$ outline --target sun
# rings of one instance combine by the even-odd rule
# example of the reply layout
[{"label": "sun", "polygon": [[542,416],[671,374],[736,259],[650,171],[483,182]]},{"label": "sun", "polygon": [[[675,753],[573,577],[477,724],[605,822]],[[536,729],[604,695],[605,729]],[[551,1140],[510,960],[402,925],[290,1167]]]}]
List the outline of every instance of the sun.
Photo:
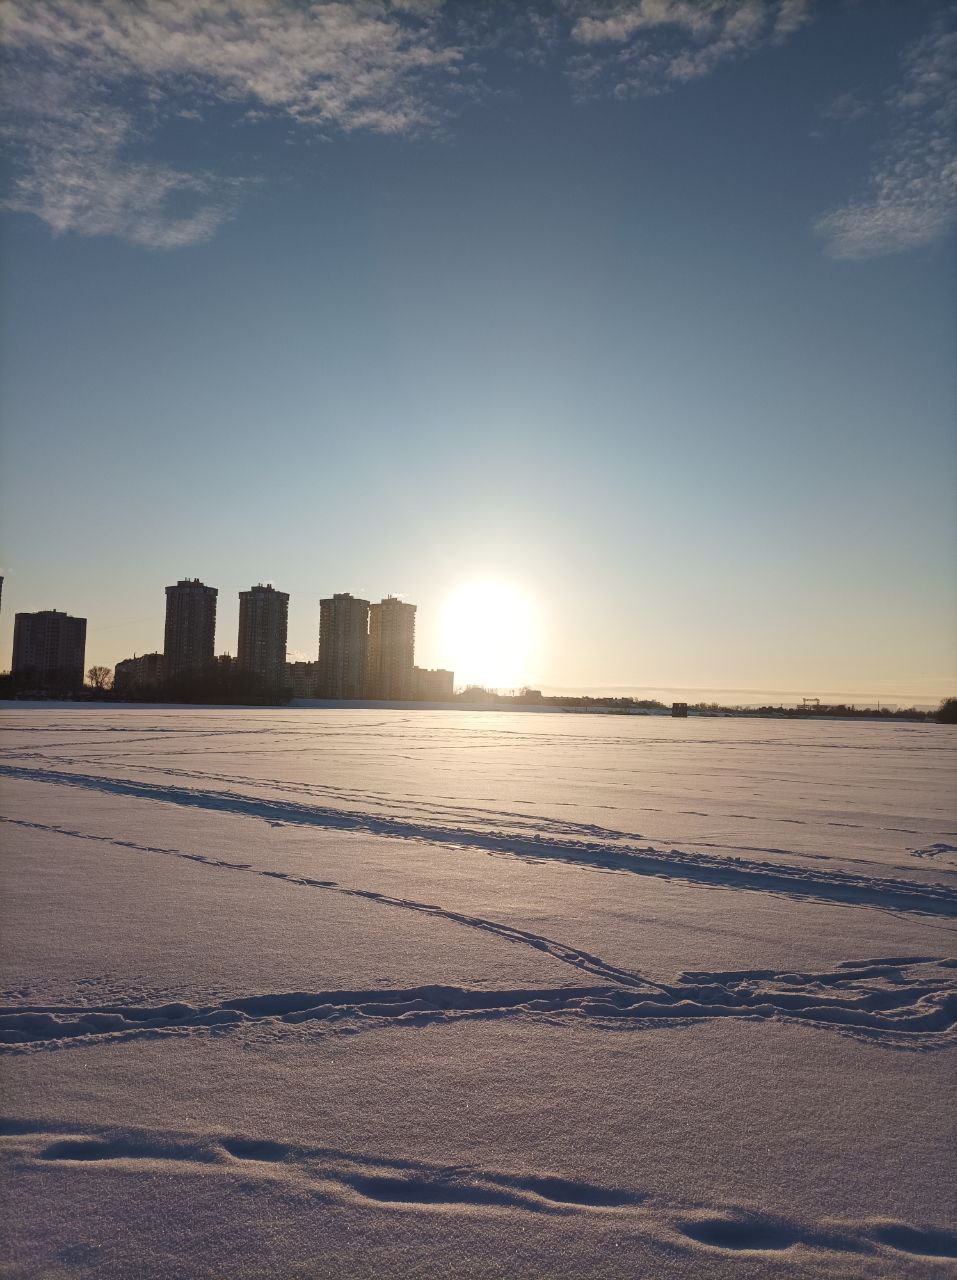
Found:
[{"label": "sun", "polygon": [[538,622],[535,610],[527,596],[513,585],[497,580],[481,580],[462,585],[447,599],[442,614],[443,652],[454,671],[458,686],[473,684],[499,690],[516,688],[524,684],[529,676],[529,663],[534,655],[538,639]]}]

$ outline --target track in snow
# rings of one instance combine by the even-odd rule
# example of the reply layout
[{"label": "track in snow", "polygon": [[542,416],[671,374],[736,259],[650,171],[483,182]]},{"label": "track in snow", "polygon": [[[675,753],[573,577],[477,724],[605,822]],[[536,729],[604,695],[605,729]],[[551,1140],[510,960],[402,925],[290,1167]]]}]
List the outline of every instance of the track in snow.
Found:
[{"label": "track in snow", "polygon": [[277,993],[243,997],[203,1006],[178,1001],[161,1005],[19,1005],[0,1008],[0,1045],[20,1051],[95,1039],[124,1040],[170,1034],[246,1028],[265,1024],[279,1030],[299,1026],[353,1030],[386,1022],[416,1025],[462,1019],[532,1018],[549,1020],[572,1018],[624,1029],[731,1017],[806,1024],[891,1046],[927,1050],[957,1042],[957,987],[951,977],[954,964],[925,957],[886,958],[847,962],[828,972],[800,973],[759,970],[684,973],[677,982],[643,990],[617,985],[489,990],[435,984],[409,988]]},{"label": "track in snow", "polygon": [[263,821],[360,832],[391,839],[415,841],[540,861],[557,861],[598,869],[671,879],[718,888],[765,892],[794,898],[952,918],[957,916],[957,891],[943,884],[866,876],[736,858],[723,858],[673,849],[665,850],[612,841],[557,839],[552,835],[515,834],[415,822],[399,818],[224,792],[20,766],[0,765],[0,776],[254,818]]},{"label": "track in snow", "polygon": [[24,1169],[53,1165],[77,1178],[94,1178],[114,1171],[130,1177],[241,1179],[288,1186],[322,1204],[363,1207],[386,1211],[444,1214],[523,1213],[568,1216],[610,1215],[627,1218],[643,1235],[686,1249],[703,1250],[705,1254],[775,1253],[808,1263],[841,1264],[852,1254],[892,1260],[895,1255],[941,1263],[957,1258],[957,1233],[934,1225],[891,1219],[830,1219],[803,1223],[783,1215],[757,1212],[744,1205],[661,1202],[640,1188],[606,1185],[542,1170],[488,1169],[370,1156],[328,1147],[308,1147],[247,1134],[191,1133],[109,1127],[73,1127],[54,1122],[23,1121],[13,1117],[0,1121],[0,1147]]}]

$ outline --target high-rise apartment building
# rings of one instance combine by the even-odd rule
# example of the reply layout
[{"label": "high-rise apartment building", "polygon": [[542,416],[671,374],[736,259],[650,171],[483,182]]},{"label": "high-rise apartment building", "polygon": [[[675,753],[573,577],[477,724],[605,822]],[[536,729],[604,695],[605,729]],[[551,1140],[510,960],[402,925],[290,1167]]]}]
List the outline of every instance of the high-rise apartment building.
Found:
[{"label": "high-rise apartment building", "polygon": [[365,692],[368,646],[369,601],[355,598],[350,593],[338,593],[331,597],[320,601],[319,690],[319,696],[325,698],[361,698]]},{"label": "high-rise apartment building", "polygon": [[164,649],[167,675],[174,676],[185,672],[201,670],[213,661],[214,654],[217,589],[205,585],[197,579],[178,581],[176,585],[166,587],[166,615]]},{"label": "high-rise apartment building", "polygon": [[388,595],[381,602],[370,605],[369,620],[368,674],[367,692],[370,697],[382,699],[411,699],[416,695],[413,674],[416,606]]},{"label": "high-rise apartment building", "polygon": [[271,584],[260,584],[238,594],[240,600],[237,663],[241,670],[260,676],[269,687],[276,688],[283,686],[285,673],[289,595],[276,590]]},{"label": "high-rise apartment building", "polygon": [[35,682],[37,686],[71,689],[82,686],[84,673],[86,627],[88,621],[54,610],[32,613],[16,613],[12,665],[12,674],[23,682]]}]

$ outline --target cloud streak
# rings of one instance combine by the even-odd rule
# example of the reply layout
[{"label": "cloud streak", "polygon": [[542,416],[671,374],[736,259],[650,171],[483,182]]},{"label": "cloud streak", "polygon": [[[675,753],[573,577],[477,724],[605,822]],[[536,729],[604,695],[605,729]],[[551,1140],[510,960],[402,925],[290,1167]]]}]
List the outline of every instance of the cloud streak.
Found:
[{"label": "cloud streak", "polygon": [[632,0],[622,3],[601,3],[594,0],[571,0],[572,16],[571,39],[584,50],[571,59],[569,70],[579,98],[597,97],[610,92],[619,99],[659,93],[711,73],[719,64],[751,54],[769,44],[782,43],[809,20],[808,0]]},{"label": "cloud streak", "polygon": [[397,133],[431,121],[434,115],[417,85],[428,72],[453,68],[460,54],[434,39],[435,5],[364,0],[303,4],[285,0],[248,0],[226,5],[203,0],[153,0],[148,4],[91,3],[87,0],[12,0],[5,24],[5,43],[14,50],[42,50],[55,66],[115,82],[137,75],[162,88],[189,87],[193,92],[283,110],[297,119],[352,129],[367,128]]},{"label": "cloud streak", "polygon": [[[489,94],[479,60],[504,51],[513,66],[563,64],[579,102],[608,96],[626,99],[672,91],[726,64],[785,42],[812,19],[810,0],[543,0],[511,8],[431,0],[0,0],[4,10],[6,138],[14,154],[13,184],[5,206],[40,217],[56,234],[107,235],[152,249],[182,248],[208,241],[231,216],[249,180],[158,163],[153,155],[160,130],[172,121],[187,131],[209,106],[233,106],[237,123],[274,119],[333,136],[363,131],[398,137],[440,130],[455,105]],[[889,130],[866,193],[818,220],[816,230],[836,258],[863,258],[927,245],[953,224],[957,202],[957,31],[941,21],[906,52],[901,80],[883,103]],[[834,100],[829,115],[856,120],[867,110],[847,93]]]},{"label": "cloud streak", "polygon": [[19,161],[7,208],[36,215],[56,232],[74,231],[81,234],[117,236],[147,248],[176,248],[207,241],[231,213],[238,184],[210,175],[184,173],[165,165],[130,161],[124,155],[136,139],[130,113],[107,103],[80,96],[79,87],[54,71],[38,77],[7,79],[7,101],[16,118],[16,127],[7,127],[8,138],[12,133]]},{"label": "cloud streak", "polygon": [[819,219],[815,230],[827,241],[830,254],[839,259],[863,259],[927,246],[946,232],[957,218],[957,33],[953,11],[906,51],[903,61],[904,78],[889,94],[886,105],[892,119],[890,134],[871,176],[868,193]]},{"label": "cloud streak", "polygon": [[207,240],[230,214],[241,183],[132,158],[167,113],[185,117],[173,104],[183,99],[234,103],[267,115],[281,115],[304,125],[398,135],[434,126],[438,116],[427,88],[433,80],[456,76],[461,52],[436,38],[437,4],[427,0],[371,0],[302,4],[286,0],[241,0],[229,5],[199,0],[150,0],[150,4],[91,2],[87,0],[7,0],[2,38],[11,56],[5,96],[10,111],[5,133],[17,156],[17,177],[7,207],[36,214],[56,232],[117,236],[150,248],[178,248]]}]

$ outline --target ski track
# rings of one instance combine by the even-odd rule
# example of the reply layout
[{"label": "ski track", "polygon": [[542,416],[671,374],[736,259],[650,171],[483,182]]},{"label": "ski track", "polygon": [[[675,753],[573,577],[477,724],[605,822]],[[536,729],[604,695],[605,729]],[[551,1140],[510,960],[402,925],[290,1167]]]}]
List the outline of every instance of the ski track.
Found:
[{"label": "ski track", "polygon": [[[82,737],[60,742],[44,742],[39,750],[25,750],[16,746],[0,747],[0,755],[19,760],[28,759],[64,764],[115,764],[129,766],[129,757],[125,755],[119,759],[103,753],[79,756],[51,755],[53,751],[79,747],[88,750],[99,745],[89,743],[90,735],[118,736],[125,753],[133,745],[145,744],[162,748],[152,752],[142,752],[141,756],[179,757],[208,754],[208,747],[178,749],[168,741],[169,736],[182,734],[178,727],[153,726],[149,729],[112,725],[84,727]],[[396,721],[361,726],[355,725],[336,729],[327,724],[319,735],[303,730],[301,726],[288,727],[276,726],[270,738],[294,738],[294,745],[277,747],[272,754],[301,754],[305,746],[317,735],[326,746],[331,737],[339,742],[355,739],[361,745],[367,736],[382,736],[369,731],[384,727],[395,728]],[[447,736],[460,736],[466,744],[497,745],[501,740],[511,746],[544,746],[564,743],[564,735],[530,734],[501,729],[491,731],[443,726]],[[250,746],[233,749],[217,748],[217,754],[228,755],[259,754],[259,740],[267,729],[231,727],[191,731],[190,738],[254,738]],[[583,735],[575,738],[579,745],[619,746],[632,751],[675,746],[670,738],[648,738],[638,743],[628,738],[607,739]],[[310,794],[350,796],[365,800],[376,798],[374,793],[304,784],[292,785],[275,780],[262,780],[272,788]],[[145,770],[176,776],[241,784],[248,784],[248,778],[175,768],[171,765],[160,766],[143,764],[134,766],[138,771]],[[817,744],[812,747],[799,741],[783,742],[754,740],[749,749],[766,745],[784,746],[805,751],[845,749],[841,744]],[[742,821],[777,822],[806,826],[806,820],[748,813],[726,815]],[[614,836],[622,834],[586,824],[558,824],[574,831]],[[23,726],[14,728],[13,732],[42,734],[60,731],[60,726]],[[823,825],[864,830],[870,829],[866,824],[823,819]],[[915,835],[922,833],[912,828],[892,826],[882,830]],[[688,809],[675,811],[689,816],[714,817],[708,812]],[[662,809],[652,806],[629,806],[633,811],[659,813]],[[432,749],[435,745],[428,738],[423,745],[416,744],[412,733],[411,739],[417,750]],[[855,743],[855,750],[882,750],[886,748]],[[406,726],[417,726],[414,715],[402,723]],[[635,770],[612,767],[612,773],[629,773]],[[712,740],[702,740],[694,745],[714,747]],[[924,750],[945,750],[944,746],[934,747],[924,744]],[[527,820],[527,815],[508,814],[518,820]],[[488,811],[475,810],[481,817],[488,818]],[[777,780],[791,782],[796,780],[787,775]],[[107,749],[118,744],[107,741],[103,744]],[[457,808],[450,811],[457,816],[463,811]],[[756,851],[777,852],[757,847]],[[869,789],[880,793],[879,785]],[[140,735],[123,739],[121,735]],[[665,773],[673,771],[664,765]],[[806,802],[811,797],[798,797]]]},{"label": "ski track", "polygon": [[[640,833],[628,833],[598,824],[578,822],[501,809],[492,810],[422,801],[420,797],[409,793],[391,794],[299,781],[294,783],[263,777],[257,783],[271,791],[354,804],[389,806],[401,799],[405,815],[423,815],[434,821],[438,818],[453,818],[460,822],[488,826],[505,821],[511,826],[538,831],[545,822],[552,833],[617,841],[640,838]],[[45,752],[13,752],[16,760],[31,760],[71,767],[97,765],[112,765],[134,769],[138,773],[156,773],[193,782],[218,783],[230,786],[249,786],[248,776],[182,768],[171,765],[131,764],[127,756],[120,759],[106,755],[90,756],[51,756]],[[697,847],[733,850],[822,861],[829,861],[828,855],[773,846],[732,844],[706,840],[694,840]],[[790,825],[805,825],[804,820],[779,818],[763,815],[733,813],[724,816],[742,821],[786,823]],[[692,816],[713,819],[719,815],[701,810],[678,809],[670,811],[676,816]],[[864,823],[825,820],[822,825],[859,830],[870,830]],[[628,805],[629,811],[636,813],[664,813],[658,806]],[[913,827],[882,827],[884,831],[912,835],[922,834]],[[849,860],[887,867],[885,863],[855,856]],[[615,810],[618,806],[604,804],[599,808]],[[574,803],[557,801],[558,806]]]},{"label": "ski track", "polygon": [[800,900],[811,900],[951,918],[957,916],[957,891],[944,884],[865,876],[778,863],[760,862],[602,840],[558,839],[551,835],[481,830],[411,821],[403,818],[210,790],[3,764],[1,776],[261,819],[270,822],[360,832],[396,840],[407,840],[538,861],[559,861],[595,869],[672,879],[718,888],[766,892]]},{"label": "ski track", "polygon": [[343,886],[334,881],[316,879],[276,869],[258,868],[248,863],[239,863],[175,849],[141,845],[135,842],[73,830],[55,825],[30,822],[0,816],[0,822],[75,838],[110,844],[118,848],[155,855],[174,857],[222,870],[241,872],[313,889],[322,890],[360,899],[384,906],[403,909],[445,919],[453,923],[482,930],[509,942],[523,944],[597,976],[635,986],[658,987],[655,983],[629,971],[612,965],[587,952],[510,925],[446,909],[437,905],[392,896],[376,891]]},{"label": "ski track", "polygon": [[[519,827],[538,830],[543,820],[527,813],[504,810],[493,811],[465,806],[423,802],[417,797],[405,793],[400,796],[406,814],[427,816],[431,819],[450,818],[477,824],[506,821]],[[397,796],[351,788],[301,782],[291,783],[264,777],[257,782],[271,791],[354,804],[383,806],[383,816],[390,816],[386,807],[395,804]],[[249,786],[250,779],[246,776],[180,768],[165,765],[131,764],[128,759],[118,760],[108,757],[57,757],[55,763],[68,766],[111,765],[134,769],[138,773],[157,773],[191,782],[216,783],[232,786]],[[567,821],[557,818],[548,818],[549,829],[562,834],[610,839],[623,838],[624,833],[598,825]],[[25,753],[17,759],[32,758],[46,762],[47,758],[39,753]]]},{"label": "ski track", "polygon": [[310,1024],[307,1030],[346,1032],[386,1023],[414,1026],[457,1020],[496,1020],[508,1017],[581,1020],[608,1028],[640,1030],[665,1023],[676,1025],[728,1017],[809,1025],[894,1048],[936,1049],[957,1044],[957,985],[950,976],[951,963],[922,955],[846,961],[831,971],[800,973],[764,969],[685,972],[673,983],[643,989],[622,985],[537,987],[493,990],[434,984],[399,989],[385,988],[272,993],[240,997],[208,1005],[173,1002],[157,1005],[19,1005],[0,1007],[0,1048],[18,1052],[83,1043],[149,1038],[160,1035],[262,1028],[275,1033]]},{"label": "ski track", "polygon": [[[901,1046],[926,1048],[949,1041],[957,1013],[946,973],[953,966],[932,956],[881,957],[873,961],[848,961],[832,973],[790,974],[768,969],[685,973],[671,986],[611,964],[588,951],[512,925],[380,892],[208,856],[11,818],[0,818],[1,822],[159,856],[182,859],[227,872],[239,872],[366,901],[371,904],[433,916],[541,952],[562,963],[646,996],[652,1002],[639,1012],[640,997],[628,1004],[613,1000],[613,1013],[606,1006],[616,987],[589,988],[590,1005],[567,1006],[568,988],[535,989],[535,995],[516,1002],[509,991],[498,1006],[470,1004],[470,998],[486,994],[442,987],[443,1000],[432,1009],[421,990],[385,1010],[378,1016],[424,1015],[416,1021],[468,1015],[561,1014],[571,1007],[585,1016],[611,1016],[616,1019],[673,1018],[684,1021],[703,1016],[747,1016],[804,1020]],[[134,1032],[145,1029],[139,1016],[123,1024],[131,1006],[84,1006],[71,1010],[79,1020],[47,1023],[41,1019],[19,1025],[15,1017],[20,1012],[63,1013],[57,1006],[22,1006],[0,1011],[0,1044],[47,1042],[104,1032]],[[167,1028],[178,1029],[191,1017],[196,1025],[218,1025],[240,1020],[221,1013],[239,1008],[233,1004],[219,1006],[159,1006],[176,1011]],[[325,998],[307,996],[314,1008],[327,1004],[337,1020],[348,1013],[348,1001],[338,1000],[334,991]],[[917,979],[903,969],[934,963],[943,983]],[[256,1006],[257,1015],[271,1020],[290,1011]],[[83,1029],[83,1011],[89,1008],[106,1017]],[[162,1012],[146,1010],[151,1030],[162,1025]],[[768,1002],[760,984],[777,983],[778,990]],[[353,1012],[365,1020],[371,1011],[357,1005]],[[834,987],[842,989],[837,1001],[825,994]],[[380,1004],[389,1004],[389,993],[378,993]],[[410,1001],[421,1001],[416,1007],[402,1007]]]},{"label": "ski track", "polygon": [[[420,796],[410,793],[386,793],[300,781],[294,782],[262,777],[257,784],[274,793],[299,795],[340,802],[348,806],[379,806],[379,814],[395,817],[396,800],[402,801],[402,816],[424,816],[432,820],[451,819],[458,824],[491,828],[496,824],[537,832],[546,824],[551,833],[620,842],[642,838],[640,833],[623,831],[593,823],[574,822],[551,815],[547,817],[510,810],[477,808],[456,803],[445,806],[437,801],[456,798],[438,795],[435,802],[423,802]],[[49,755],[46,751],[13,751],[13,758],[19,761],[33,760],[70,767],[112,765],[134,769],[137,774],[154,773],[195,782],[224,784],[228,786],[249,786],[248,776],[182,768],[171,765],[134,764],[108,755],[86,756]],[[729,851],[733,854],[767,854],[777,857],[824,862],[833,861],[828,854],[777,846],[733,843],[698,838],[690,842],[696,848]],[[698,810],[675,809],[668,812],[675,817],[690,816],[741,821],[805,825],[804,821],[763,815],[733,813],[724,815]],[[842,861],[907,871],[907,864],[890,864],[882,860],[843,853]],[[868,824],[822,819],[823,826],[865,831],[872,829]],[[934,857],[957,847],[933,844],[925,850],[911,851],[911,856]],[[659,806],[628,804],[628,813],[660,814],[666,812]],[[881,831],[910,835],[923,834],[912,827],[884,826]],[[620,806],[605,803],[595,807],[616,812]],[[552,801],[554,807],[573,806],[573,801]],[[671,837],[664,837],[665,843],[676,843]],[[11,753],[9,749],[0,749],[0,755]],[[521,805],[532,801],[512,800]]]},{"label": "ski track", "polygon": [[[253,716],[243,717],[241,708],[191,705],[163,707],[162,703],[125,707],[117,716],[137,711],[170,720],[170,724],[128,725],[117,723],[96,724],[96,710],[77,728],[75,711],[60,723],[37,725],[23,722],[37,709],[23,710],[19,724],[11,719],[17,712],[9,711],[11,734],[79,734],[68,745],[87,739],[90,734],[113,735],[138,735],[145,740],[162,741],[164,735],[182,735],[182,727],[177,721],[184,711],[212,719],[229,718],[221,727],[189,728],[190,737],[218,738],[229,737],[293,737],[299,743],[313,740],[362,741],[384,737],[378,730],[401,727],[409,744],[432,746],[433,723],[423,721],[419,709],[400,719],[397,707],[386,708],[386,720],[360,723],[328,717],[320,729],[303,723],[302,712],[318,711],[368,714],[373,708],[367,706],[351,708],[331,703],[324,706],[290,708],[286,720],[282,708],[269,708],[272,718],[265,726]],[[540,720],[534,733],[517,726],[489,722],[490,711],[460,708],[461,714],[477,717],[464,726],[443,720],[442,731],[444,738],[494,745],[543,746],[568,743],[567,731],[550,732]],[[681,739],[681,747],[703,747],[707,752],[717,747],[746,754],[764,747],[782,747],[809,755],[848,750],[848,742],[807,741],[798,735],[787,739],[772,735],[761,738],[757,724],[747,743],[707,736]],[[630,735],[575,733],[575,743],[651,752],[675,748],[675,738],[668,734],[653,735],[649,732],[638,741]],[[892,754],[896,748],[884,741],[862,742],[856,737],[851,750]],[[950,752],[947,741],[921,741],[921,751],[933,754]],[[923,736],[923,726],[906,727],[902,724],[894,726],[895,735]],[[522,713],[501,712],[497,715],[520,719]],[[642,718],[642,728],[647,731],[654,718]],[[583,720],[577,712],[573,717],[579,727]],[[604,729],[609,719],[602,716]],[[62,744],[46,743],[51,748]]]},{"label": "ski track", "polygon": [[810,1223],[760,1212],[741,1204],[662,1203],[645,1190],[568,1178],[547,1170],[519,1172],[379,1157],[327,1147],[310,1147],[251,1135],[63,1125],[59,1122],[9,1119],[0,1119],[0,1149],[20,1175],[52,1165],[71,1177],[88,1179],[118,1173],[128,1177],[249,1179],[293,1187],[321,1204],[359,1207],[381,1212],[432,1214],[539,1214],[587,1218],[610,1215],[628,1220],[640,1233],[664,1245],[707,1255],[752,1253],[773,1254],[844,1267],[850,1255],[940,1263],[957,1259],[957,1233],[938,1226],[889,1218],[834,1218]]}]

